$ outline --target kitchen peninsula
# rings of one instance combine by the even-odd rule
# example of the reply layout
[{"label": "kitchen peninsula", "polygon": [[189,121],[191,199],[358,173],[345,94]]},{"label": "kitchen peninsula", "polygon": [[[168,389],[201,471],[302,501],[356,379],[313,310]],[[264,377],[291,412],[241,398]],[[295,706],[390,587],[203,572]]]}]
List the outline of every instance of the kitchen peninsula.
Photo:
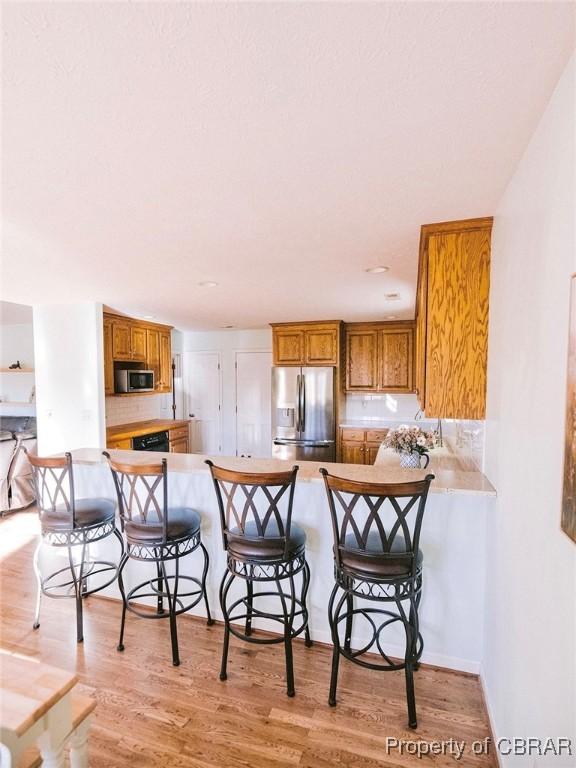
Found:
[{"label": "kitchen peninsula", "polygon": [[[424,590],[421,608],[421,626],[425,642],[423,662],[470,672],[478,672],[481,659],[485,580],[485,542],[487,521],[492,512],[495,490],[481,472],[451,468],[444,463],[447,468],[439,468],[432,484],[423,523],[421,545],[424,556]],[[313,639],[330,644],[330,635],[327,618],[327,603],[333,584],[332,532],[324,485],[318,471],[321,466],[342,477],[379,482],[403,482],[425,476],[426,470],[404,470],[389,464],[370,466],[300,461],[292,519],[305,529],[307,537],[307,557],[311,568],[310,605],[310,626]],[[196,454],[172,454],[154,453],[154,461],[165,457],[168,461],[170,505],[187,505],[201,512],[203,524],[202,536],[210,557],[208,588],[213,614],[221,620],[218,598],[218,586],[225,568],[218,510],[211,478],[203,456]],[[111,474],[100,451],[95,449],[81,449],[72,452],[75,468],[75,481],[78,495],[115,497]],[[211,457],[216,464],[231,469],[252,472],[268,472],[292,467],[292,462],[272,459],[228,458]],[[151,462],[151,454],[129,451],[111,452],[112,457],[134,464]],[[124,574],[128,585],[142,579],[144,565],[130,562]],[[403,636],[391,634],[390,654],[402,655]],[[182,562],[182,573],[197,572],[199,564],[193,555]],[[365,638],[360,621],[355,630],[354,642],[359,643]],[[114,545],[105,540],[97,545],[99,554]],[[110,587],[107,595],[120,598],[116,587]],[[202,615],[203,609],[199,606],[193,612]],[[430,469],[435,472],[432,458]]]}]

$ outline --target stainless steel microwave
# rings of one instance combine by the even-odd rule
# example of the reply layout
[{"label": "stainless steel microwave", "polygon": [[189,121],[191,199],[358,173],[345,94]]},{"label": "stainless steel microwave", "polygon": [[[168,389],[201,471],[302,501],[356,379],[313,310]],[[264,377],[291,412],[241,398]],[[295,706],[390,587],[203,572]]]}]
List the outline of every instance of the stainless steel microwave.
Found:
[{"label": "stainless steel microwave", "polygon": [[117,369],[115,372],[115,393],[128,393],[147,392],[154,391],[154,372],[150,370]]}]

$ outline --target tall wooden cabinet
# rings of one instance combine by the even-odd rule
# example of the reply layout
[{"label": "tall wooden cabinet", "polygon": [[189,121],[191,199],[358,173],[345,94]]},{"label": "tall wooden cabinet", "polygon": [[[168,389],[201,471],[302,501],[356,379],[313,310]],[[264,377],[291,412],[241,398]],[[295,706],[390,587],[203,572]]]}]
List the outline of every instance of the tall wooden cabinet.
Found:
[{"label": "tall wooden cabinet", "polygon": [[171,327],[142,321],[106,312],[103,318],[104,361],[105,395],[114,395],[114,363],[126,363],[125,367],[152,369],[155,375],[155,393],[166,393],[172,391],[172,374]]},{"label": "tall wooden cabinet", "polygon": [[421,231],[416,326],[416,390],[420,404],[428,418],[483,419],[485,415],[490,257],[492,218],[482,218],[423,226]]},{"label": "tall wooden cabinet", "polygon": [[357,323],[346,324],[346,367],[345,388],[347,392],[396,393],[409,393],[414,391],[413,373],[414,363],[414,322]]}]

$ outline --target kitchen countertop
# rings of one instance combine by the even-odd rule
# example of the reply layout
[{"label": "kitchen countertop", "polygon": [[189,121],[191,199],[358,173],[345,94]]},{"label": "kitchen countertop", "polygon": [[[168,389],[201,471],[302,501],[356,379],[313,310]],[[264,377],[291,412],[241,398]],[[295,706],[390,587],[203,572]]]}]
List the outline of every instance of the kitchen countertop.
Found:
[{"label": "kitchen countertop", "polygon": [[389,429],[401,424],[430,425],[437,423],[437,419],[420,419],[416,421],[412,418],[397,418],[393,417],[387,418],[372,418],[368,417],[364,419],[348,419],[339,423],[339,428],[372,429]]},{"label": "kitchen countertop", "polygon": [[181,427],[188,426],[190,420],[156,419],[142,421],[112,426],[106,429],[106,434],[107,440],[117,440],[130,438]]},{"label": "kitchen countertop", "polygon": [[[296,462],[276,459],[265,459],[213,456],[209,457],[201,454],[167,453],[154,453],[154,458],[158,461],[163,458],[167,459],[169,472],[196,473],[207,472],[208,468],[204,462],[206,458],[211,458],[215,464],[232,470],[257,473],[264,472],[287,471],[296,463],[299,465],[298,482],[322,481],[318,468],[325,467],[331,473],[338,476],[360,481],[387,483],[400,483],[424,478],[429,470],[400,469],[397,456],[392,452],[393,460],[374,465],[363,465],[323,462],[301,461]],[[449,494],[456,493],[489,496],[496,496],[496,491],[484,474],[476,470],[468,471],[453,465],[452,469],[439,467],[433,471],[435,478],[430,488],[431,493]],[[72,450],[73,461],[79,464],[101,464],[105,461],[100,450],[91,448]],[[132,464],[150,464],[151,454],[138,451],[120,451],[110,450],[111,457]]]}]

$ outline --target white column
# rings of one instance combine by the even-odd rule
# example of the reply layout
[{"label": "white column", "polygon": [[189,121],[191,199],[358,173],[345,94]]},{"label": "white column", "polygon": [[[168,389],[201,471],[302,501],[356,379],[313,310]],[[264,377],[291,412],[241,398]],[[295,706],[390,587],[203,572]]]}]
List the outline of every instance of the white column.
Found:
[{"label": "white column", "polygon": [[105,414],[103,352],[103,328],[102,305],[97,303],[80,303],[65,305],[33,305],[33,318],[36,378],[36,401],[39,454],[44,455],[84,447],[104,448],[105,444]]}]

